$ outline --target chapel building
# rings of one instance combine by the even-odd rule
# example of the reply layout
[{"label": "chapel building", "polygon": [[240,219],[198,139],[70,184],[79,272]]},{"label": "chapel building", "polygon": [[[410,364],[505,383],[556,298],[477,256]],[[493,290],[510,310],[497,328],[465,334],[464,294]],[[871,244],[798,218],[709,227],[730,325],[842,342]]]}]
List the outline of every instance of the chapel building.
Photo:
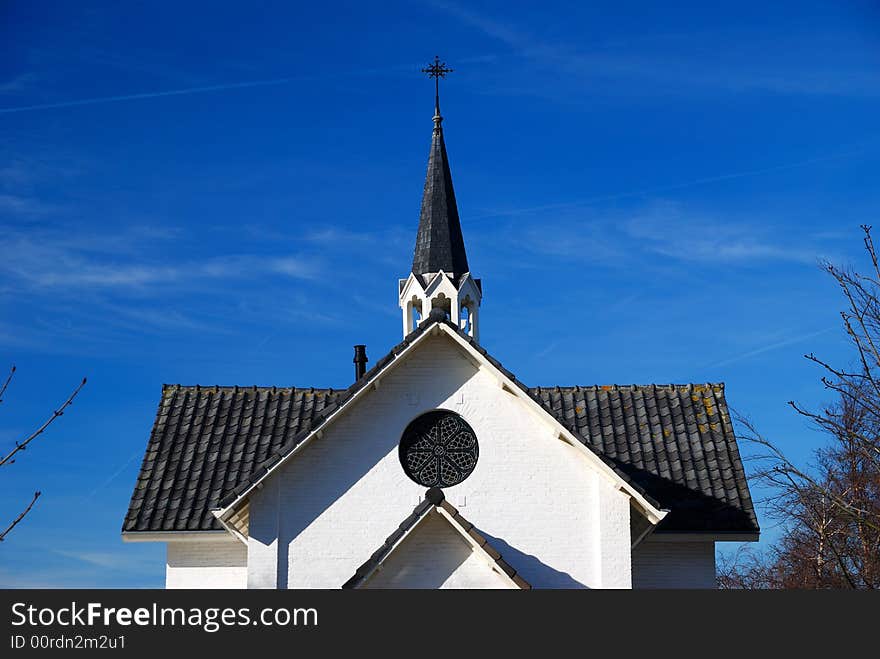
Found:
[{"label": "chapel building", "polygon": [[758,540],[759,528],[727,406],[723,384],[574,386],[528,386],[480,344],[482,281],[470,271],[437,102],[411,271],[397,283],[403,338],[368,370],[364,346],[355,346],[355,383],[341,389],[163,385],[158,411],[122,530],[123,540],[167,543],[166,584],[167,588],[715,588],[715,543]]}]

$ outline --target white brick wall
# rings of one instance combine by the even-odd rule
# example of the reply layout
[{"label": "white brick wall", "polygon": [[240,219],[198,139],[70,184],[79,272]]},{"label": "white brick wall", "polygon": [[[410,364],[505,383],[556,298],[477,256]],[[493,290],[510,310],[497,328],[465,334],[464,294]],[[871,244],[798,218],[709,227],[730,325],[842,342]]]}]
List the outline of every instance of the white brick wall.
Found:
[{"label": "white brick wall", "polygon": [[364,584],[365,588],[478,589],[499,589],[512,587],[509,582],[491,568],[485,558],[474,552],[472,546],[436,512],[432,512],[397,546],[378,571]]},{"label": "white brick wall", "polygon": [[399,463],[397,448],[402,431],[414,417],[430,409],[445,408],[460,413],[474,429],[480,443],[480,458],[474,473],[461,484],[445,490],[451,503],[493,541],[503,555],[534,587],[630,587],[628,499],[577,450],[552,436],[551,426],[500,386],[491,374],[478,368],[450,338],[443,335],[425,340],[409,359],[382,380],[380,386],[283,467],[250,502],[249,587],[340,587],[412,510],[425,489],[408,480]]},{"label": "white brick wall", "polygon": [[696,588],[703,589],[716,587],[715,574],[715,550],[713,541],[688,542],[656,540],[649,537],[632,552],[633,587],[646,589],[653,588]]},{"label": "white brick wall", "polygon": [[248,572],[247,577],[247,587],[254,589],[271,589],[284,587],[283,579],[279,580],[279,574],[285,572],[283,569],[279,570],[278,551],[279,506],[278,501],[281,482],[279,478],[270,478],[262,487],[253,494],[249,509],[249,533],[247,551]]},{"label": "white brick wall", "polygon": [[[629,496],[618,490],[605,486],[599,486],[597,492],[596,503],[597,507],[598,531],[594,540],[595,550],[599,560],[597,570],[601,576],[599,584],[603,588],[631,588],[631,544],[630,519],[631,509]],[[600,485],[605,485],[600,479],[596,479]]]},{"label": "white brick wall", "polygon": [[204,589],[223,588],[245,588],[247,584],[247,554],[245,546],[239,540],[229,537],[218,539],[194,541],[167,542],[166,578],[166,589],[192,588]]}]

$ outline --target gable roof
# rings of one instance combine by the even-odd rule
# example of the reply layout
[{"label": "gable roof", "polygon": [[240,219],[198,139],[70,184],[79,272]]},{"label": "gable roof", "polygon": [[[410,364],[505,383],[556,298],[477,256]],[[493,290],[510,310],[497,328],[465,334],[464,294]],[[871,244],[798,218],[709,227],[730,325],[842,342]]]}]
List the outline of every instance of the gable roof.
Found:
[{"label": "gable roof", "polygon": [[[433,314],[359,380],[346,390],[261,387],[200,387],[164,386],[155,423],[123,526],[123,533],[174,531],[222,530],[211,510],[231,504],[316,431],[332,415],[348,403],[434,325],[442,325],[472,347],[510,381],[596,455],[651,506],[673,510],[657,530],[675,532],[758,534],[758,527],[721,385],[543,388],[529,389],[454,324]],[[697,395],[705,403],[693,405],[683,399]]]},{"label": "gable roof", "polygon": [[502,556],[474,526],[461,515],[459,511],[446,500],[443,491],[438,488],[431,488],[426,493],[425,497],[374,553],[357,569],[355,573],[341,588],[346,589],[353,589],[363,585],[420,522],[432,511],[436,511],[478,552],[505,577],[515,586],[521,589],[531,589],[531,585],[517,573],[515,569],[503,560]]},{"label": "gable roof", "polygon": [[444,138],[440,120],[435,120],[421,206],[419,223],[411,271],[418,276],[443,271],[454,279],[469,271],[468,264]]},{"label": "gable roof", "polygon": [[666,515],[657,502],[615,465],[613,461],[596,451],[558,420],[526,386],[520,382],[471,337],[447,319],[443,311],[435,308],[424,322],[388,355],[377,362],[376,366],[346,391],[346,396],[335,407],[327,406],[320,416],[314,420],[312,428],[305,430],[261,464],[246,480],[220,501],[221,510],[212,512],[226,529],[243,539],[246,533],[248,503],[245,497],[275,470],[316,437],[321,437],[323,426],[329,423],[339,414],[345,413],[369,386],[378,386],[381,377],[398,364],[402,358],[432,330],[430,334],[445,333],[454,342],[458,342],[463,351],[480,366],[493,369],[502,387],[528,404],[548,421],[557,427],[558,438],[581,450],[597,469],[611,479],[632,498],[633,504],[641,510],[653,527]]}]

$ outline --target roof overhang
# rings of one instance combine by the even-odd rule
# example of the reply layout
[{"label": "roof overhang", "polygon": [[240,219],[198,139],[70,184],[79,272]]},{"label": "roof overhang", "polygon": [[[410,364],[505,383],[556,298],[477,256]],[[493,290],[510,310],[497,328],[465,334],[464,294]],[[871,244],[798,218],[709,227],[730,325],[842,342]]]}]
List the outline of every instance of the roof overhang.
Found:
[{"label": "roof overhang", "polygon": [[198,542],[225,541],[229,539],[229,532],[226,530],[208,530],[206,531],[126,531],[121,534],[123,542],[133,543],[140,542]]},{"label": "roof overhang", "polygon": [[756,542],[760,541],[760,533],[736,533],[714,532],[699,533],[695,532],[655,531],[645,537],[644,542]]}]

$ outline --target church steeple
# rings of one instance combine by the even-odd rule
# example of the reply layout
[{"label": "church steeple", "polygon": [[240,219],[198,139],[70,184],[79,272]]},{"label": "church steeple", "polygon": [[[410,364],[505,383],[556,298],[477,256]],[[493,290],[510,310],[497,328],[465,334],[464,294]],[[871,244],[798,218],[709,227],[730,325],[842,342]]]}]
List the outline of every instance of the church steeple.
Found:
[{"label": "church steeple", "polygon": [[425,275],[442,271],[456,277],[469,271],[442,127],[443,118],[440,113],[439,92],[439,80],[453,71],[436,57],[434,62],[422,70],[435,80],[435,110],[433,118],[434,125],[413,261],[412,272],[417,275]]},{"label": "church steeple", "polygon": [[457,278],[469,270],[441,122],[438,106],[434,118],[434,126],[425,182],[412,268],[412,272],[421,276],[442,271]]},{"label": "church steeple", "polygon": [[434,124],[412,266],[412,274],[407,280],[399,280],[400,305],[403,312],[404,336],[435,308],[440,308],[465,331],[478,340],[478,310],[482,297],[481,282],[471,276],[466,253],[443,133],[439,102],[439,79],[452,71],[436,57],[434,62],[422,70],[435,80],[435,103]]}]

